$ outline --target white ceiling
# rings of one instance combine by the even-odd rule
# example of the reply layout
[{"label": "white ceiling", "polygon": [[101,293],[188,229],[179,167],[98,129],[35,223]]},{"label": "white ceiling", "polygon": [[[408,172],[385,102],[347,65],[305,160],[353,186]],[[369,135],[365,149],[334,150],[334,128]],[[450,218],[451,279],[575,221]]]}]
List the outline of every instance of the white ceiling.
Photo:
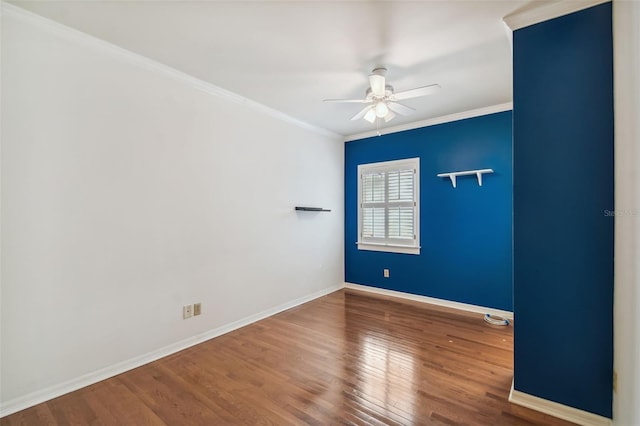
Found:
[{"label": "white ceiling", "polygon": [[200,79],[258,102],[313,125],[344,135],[351,135],[372,130],[375,126],[363,120],[349,121],[363,105],[322,103],[324,98],[362,98],[368,85],[367,76],[376,65],[388,68],[387,81],[398,91],[435,83],[443,87],[436,95],[402,101],[418,111],[410,117],[398,117],[384,126],[393,126],[512,101],[511,46],[502,18],[531,2],[517,0],[485,1],[257,1],[251,1],[12,1],[16,5],[177,69]]}]

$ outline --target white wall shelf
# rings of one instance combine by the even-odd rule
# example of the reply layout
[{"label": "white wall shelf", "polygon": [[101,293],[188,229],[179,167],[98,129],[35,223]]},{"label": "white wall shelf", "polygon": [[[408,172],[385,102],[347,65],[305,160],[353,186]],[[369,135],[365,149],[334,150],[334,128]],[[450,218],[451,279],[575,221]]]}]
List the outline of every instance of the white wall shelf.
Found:
[{"label": "white wall shelf", "polygon": [[477,170],[473,170],[463,171],[444,173],[437,174],[438,177],[446,177],[450,178],[453,187],[456,188],[457,184],[457,177],[460,176],[472,175],[476,175],[478,181],[478,185],[482,187],[482,174],[493,173],[493,169],[479,169]]}]

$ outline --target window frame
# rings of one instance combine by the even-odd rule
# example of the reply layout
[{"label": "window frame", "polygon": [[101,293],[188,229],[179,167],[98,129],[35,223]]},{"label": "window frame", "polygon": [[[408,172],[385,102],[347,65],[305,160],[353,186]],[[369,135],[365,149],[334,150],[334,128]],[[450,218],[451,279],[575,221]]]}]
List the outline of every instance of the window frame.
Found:
[{"label": "window frame", "polygon": [[[357,166],[358,179],[357,204],[358,221],[357,228],[358,235],[356,244],[359,250],[377,251],[408,254],[420,254],[420,184],[420,157],[397,160],[363,164]],[[406,207],[406,201],[388,201],[389,190],[387,173],[395,171],[407,170],[414,169],[413,194],[413,222],[414,238],[407,244],[407,239],[390,238],[388,234],[389,230],[389,222],[388,217],[389,207]],[[385,208],[385,237],[363,237],[363,210],[365,203],[372,207]],[[375,173],[385,173],[384,201],[363,203],[363,176]]]}]

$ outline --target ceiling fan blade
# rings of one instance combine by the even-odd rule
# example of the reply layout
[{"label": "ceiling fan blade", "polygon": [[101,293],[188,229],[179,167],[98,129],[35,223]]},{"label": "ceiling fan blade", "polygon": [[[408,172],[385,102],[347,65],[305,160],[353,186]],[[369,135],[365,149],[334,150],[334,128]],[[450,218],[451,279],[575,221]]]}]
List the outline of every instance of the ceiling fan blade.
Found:
[{"label": "ceiling fan blade", "polygon": [[425,86],[409,90],[399,92],[395,93],[391,96],[391,99],[396,100],[401,100],[423,96],[429,95],[434,93],[441,89],[441,86],[438,84],[433,84],[431,85]]},{"label": "ceiling fan blade", "polygon": [[394,112],[403,115],[409,115],[416,111],[414,109],[406,106],[396,102],[388,102],[388,108]]},{"label": "ceiling fan blade", "polygon": [[369,105],[364,108],[352,117],[351,120],[355,121],[365,116],[366,113],[373,109],[374,106],[373,105]]},{"label": "ceiling fan blade", "polygon": [[323,102],[331,102],[350,103],[367,103],[371,102],[370,100],[362,99],[324,99]]},{"label": "ceiling fan blade", "polygon": [[385,92],[386,86],[385,75],[386,69],[382,68],[377,68],[373,70],[372,75],[369,75],[369,81],[371,89],[372,94],[377,97],[385,97]]}]

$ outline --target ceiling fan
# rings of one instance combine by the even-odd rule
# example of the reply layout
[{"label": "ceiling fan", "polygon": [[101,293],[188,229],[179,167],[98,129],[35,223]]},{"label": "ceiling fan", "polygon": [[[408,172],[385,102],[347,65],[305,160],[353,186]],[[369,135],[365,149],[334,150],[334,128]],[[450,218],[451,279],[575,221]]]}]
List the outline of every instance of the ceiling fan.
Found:
[{"label": "ceiling fan", "polygon": [[442,87],[437,84],[429,85],[395,93],[393,87],[386,84],[385,74],[387,69],[380,67],[374,69],[369,76],[370,87],[366,89],[365,99],[325,99],[324,102],[358,103],[369,104],[352,117],[351,120],[356,120],[363,118],[373,124],[379,118],[387,122],[394,118],[397,113],[401,115],[408,115],[416,111],[415,109],[399,103],[397,101],[433,94]]}]

